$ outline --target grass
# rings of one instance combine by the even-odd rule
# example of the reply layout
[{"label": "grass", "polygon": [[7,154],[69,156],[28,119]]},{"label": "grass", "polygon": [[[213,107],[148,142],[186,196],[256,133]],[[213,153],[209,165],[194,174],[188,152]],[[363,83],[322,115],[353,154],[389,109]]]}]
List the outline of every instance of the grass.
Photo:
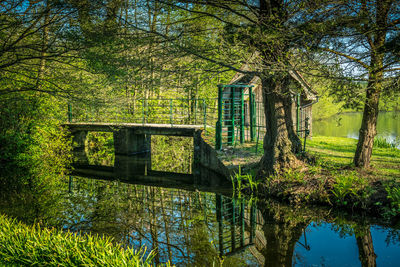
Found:
[{"label": "grass", "polygon": [[152,257],[154,257],[154,253],[150,253],[147,257],[143,257],[145,253],[144,249],[137,251],[130,248],[123,248],[121,245],[113,243],[110,239],[97,236],[87,235],[79,235],[52,229],[43,228],[38,225],[28,226],[0,214],[0,264],[33,266],[152,266]]},{"label": "grass", "polygon": [[[347,166],[351,166],[354,154],[356,148],[357,140],[348,138],[336,137],[315,136],[310,140],[307,141],[307,151],[318,157],[323,163],[323,167],[336,168],[342,168]],[[369,176],[370,178],[374,177],[380,180],[395,180],[400,181],[400,150],[396,149],[381,147],[374,147],[371,162],[371,167],[364,175]]]},{"label": "grass", "polygon": [[374,140],[374,147],[385,148],[396,149],[397,142],[393,142],[393,143],[388,142],[385,138],[380,137],[376,137]]}]

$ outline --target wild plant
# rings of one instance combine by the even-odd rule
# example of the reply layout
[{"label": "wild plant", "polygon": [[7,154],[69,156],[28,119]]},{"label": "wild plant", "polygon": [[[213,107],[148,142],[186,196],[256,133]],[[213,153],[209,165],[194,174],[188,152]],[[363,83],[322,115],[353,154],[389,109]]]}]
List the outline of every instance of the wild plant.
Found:
[{"label": "wild plant", "polygon": [[240,166],[239,167],[238,173],[234,173],[236,174],[231,178],[234,191],[238,193],[239,195],[242,190],[250,187],[251,191],[253,192],[257,189],[258,183],[259,182],[255,179],[255,175],[250,174],[242,174]]},{"label": "wild plant", "polygon": [[283,178],[283,181],[290,182],[303,183],[304,181],[304,179],[305,173],[304,173],[297,169],[286,169],[282,175],[281,174],[281,178]]},{"label": "wild plant", "polygon": [[333,186],[332,193],[336,198],[336,202],[341,205],[348,205],[346,198],[352,196],[360,198],[359,191],[367,186],[367,181],[361,177],[359,177],[357,172],[345,172],[343,173],[336,174],[336,182]]},{"label": "wild plant", "polygon": [[125,248],[119,244],[113,243],[110,238],[90,235],[76,234],[61,231],[54,229],[43,228],[38,225],[28,226],[18,222],[3,215],[0,215],[0,265],[21,266],[82,266],[153,266],[154,252],[146,253],[145,248],[141,248],[138,252],[131,248]]},{"label": "wild plant", "polygon": [[387,197],[390,202],[391,209],[390,213],[393,215],[395,215],[400,214],[400,187],[396,186],[389,186],[389,185],[385,187],[387,193]]},{"label": "wild plant", "polygon": [[380,137],[376,137],[374,140],[374,147],[384,148],[395,149],[396,149],[396,142],[390,142],[388,141],[384,138]]}]

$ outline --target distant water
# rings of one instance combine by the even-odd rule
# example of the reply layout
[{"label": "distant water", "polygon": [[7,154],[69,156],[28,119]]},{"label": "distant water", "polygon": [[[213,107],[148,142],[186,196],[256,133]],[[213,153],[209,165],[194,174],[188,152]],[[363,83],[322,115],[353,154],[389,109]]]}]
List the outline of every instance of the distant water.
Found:
[{"label": "distant water", "polygon": [[[319,121],[313,121],[313,134],[316,135],[343,137],[358,139],[360,126],[362,121],[362,112],[356,112],[352,113],[347,113],[338,115]],[[400,112],[380,112],[378,117],[377,130],[377,136],[384,138],[390,143],[399,142],[400,136]]]}]

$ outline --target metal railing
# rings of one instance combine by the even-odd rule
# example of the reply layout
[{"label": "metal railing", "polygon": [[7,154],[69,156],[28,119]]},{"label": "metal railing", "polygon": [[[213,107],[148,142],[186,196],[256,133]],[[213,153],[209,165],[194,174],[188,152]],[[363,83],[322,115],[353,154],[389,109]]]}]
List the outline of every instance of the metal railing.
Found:
[{"label": "metal railing", "polygon": [[[218,98],[197,98],[189,99],[185,98],[165,99],[161,98],[141,99],[115,98],[100,102],[84,103],[69,103],[68,108],[68,122],[96,122],[158,124],[183,125],[203,125],[206,138],[209,143],[214,145],[218,151],[224,146],[233,146],[239,143],[250,142],[256,142],[256,153],[260,142],[265,134],[265,116],[263,103],[255,100],[255,96],[251,85],[218,85]],[[308,136],[308,123],[306,114],[297,104],[297,122],[296,130],[299,135],[304,137]]]}]

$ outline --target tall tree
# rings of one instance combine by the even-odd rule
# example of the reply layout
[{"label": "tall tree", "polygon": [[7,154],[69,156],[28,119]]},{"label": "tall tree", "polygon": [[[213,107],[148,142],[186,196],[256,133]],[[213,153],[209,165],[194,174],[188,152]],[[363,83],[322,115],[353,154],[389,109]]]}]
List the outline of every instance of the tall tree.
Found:
[{"label": "tall tree", "polygon": [[306,28],[309,34],[314,37],[313,42],[319,50],[325,52],[325,56],[330,54],[338,60],[342,71],[352,81],[366,81],[363,117],[357,147],[354,158],[354,164],[359,167],[369,167],[372,153],[374,137],[378,134],[376,128],[379,109],[379,100],[382,93],[399,89],[398,78],[400,74],[399,52],[400,28],[400,0],[364,0],[340,1],[321,1],[309,8],[304,17],[313,16]]},{"label": "tall tree", "polygon": [[[262,90],[266,122],[266,135],[264,139],[264,155],[261,161],[261,175],[267,175],[282,171],[286,168],[296,166],[298,162],[296,155],[301,150],[301,143],[293,128],[291,109],[292,98],[289,86],[291,65],[289,61],[297,37],[292,25],[293,13],[297,13],[298,9],[295,2],[275,1],[265,0],[257,1],[187,0],[175,1],[157,0],[160,9],[173,9],[170,19],[169,32],[163,32],[158,29],[140,28],[143,32],[155,35],[170,43],[170,51],[174,53],[193,56],[203,61],[207,61],[219,67],[220,72],[231,70],[258,76],[262,79]],[[239,68],[246,63],[251,66],[250,71],[244,71]],[[257,55],[255,62],[248,62],[252,55]],[[204,36],[199,43],[199,36]]]}]

